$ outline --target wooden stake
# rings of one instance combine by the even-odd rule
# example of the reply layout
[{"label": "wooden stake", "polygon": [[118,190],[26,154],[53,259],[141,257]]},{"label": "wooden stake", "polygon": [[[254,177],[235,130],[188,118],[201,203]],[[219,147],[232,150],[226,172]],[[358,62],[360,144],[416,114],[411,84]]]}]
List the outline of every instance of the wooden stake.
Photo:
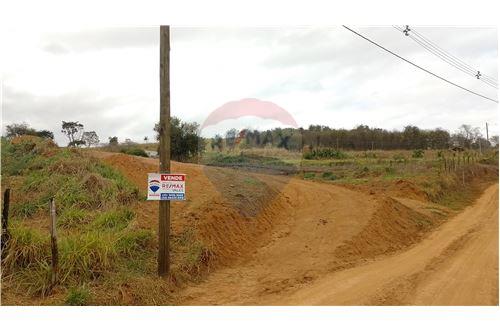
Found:
[{"label": "wooden stake", "polygon": [[[160,165],[159,169],[160,173],[170,173],[170,104],[169,55],[170,49],[169,30],[169,26],[161,26],[160,29],[160,126],[159,131],[160,141],[159,143]],[[159,224],[158,275],[162,277],[167,276],[170,270],[169,241],[170,231],[170,201],[159,200]]]},{"label": "wooden stake", "polygon": [[10,239],[10,233],[8,229],[9,203],[10,205],[10,190],[8,187],[4,192],[3,199],[3,203],[1,223],[1,258],[2,262],[6,256],[7,246]]},{"label": "wooden stake", "polygon": [[52,269],[51,274],[51,284],[53,287],[57,283],[58,265],[58,249],[57,244],[56,221],[56,209],[55,200],[56,199],[52,198],[50,204],[51,221],[50,225],[51,245],[51,252],[52,260],[51,264]]}]

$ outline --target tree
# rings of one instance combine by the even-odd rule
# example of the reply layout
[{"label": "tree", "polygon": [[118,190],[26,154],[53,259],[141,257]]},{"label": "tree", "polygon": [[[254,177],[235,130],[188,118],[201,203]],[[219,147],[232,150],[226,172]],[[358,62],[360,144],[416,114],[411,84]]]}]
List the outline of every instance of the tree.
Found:
[{"label": "tree", "polygon": [[226,147],[230,149],[230,150],[234,149],[236,143],[236,139],[238,132],[235,128],[231,128],[233,129],[228,130],[225,135]]},{"label": "tree", "polygon": [[147,137],[149,136],[145,136],[144,139],[143,139],[145,143],[148,143],[149,138]]},{"label": "tree", "polygon": [[107,138],[109,139],[109,145],[114,146],[118,145],[118,138],[115,136]]},{"label": "tree", "polygon": [[35,131],[34,129],[29,127],[30,126],[26,123],[14,123],[6,126],[6,137],[9,138],[15,137],[23,135],[32,135],[36,132]]},{"label": "tree", "polygon": [[[182,161],[191,158],[204,149],[203,140],[198,134],[199,125],[195,122],[190,123],[188,122],[182,122],[178,117],[172,117],[170,122],[171,128],[171,158]],[[157,133],[156,140],[159,140],[159,125],[158,123],[154,125],[154,129]]]},{"label": "tree", "polygon": [[30,127],[27,123],[23,122],[24,123],[15,123],[6,126],[6,137],[9,138],[17,137],[23,135],[29,135],[41,137],[43,138],[54,139],[54,135],[53,132],[46,130],[41,130],[39,131],[35,129]]},{"label": "tree", "polygon": [[85,143],[82,139],[82,138],[84,127],[82,123],[81,125],[78,121],[74,122],[68,122],[62,121],[62,128],[61,132],[64,133],[67,137],[69,141],[68,146],[78,146]]},{"label": "tree", "polygon": [[223,148],[223,139],[220,135],[216,135],[215,137],[211,139],[211,147],[213,151],[217,146],[218,151],[221,152]]},{"label": "tree", "polygon": [[43,138],[52,139],[52,140],[54,139],[54,135],[53,132],[46,130],[42,130],[40,131],[36,131],[36,136],[42,137]]},{"label": "tree", "polygon": [[84,141],[86,146],[89,147],[93,145],[96,146],[99,142],[99,138],[95,131],[92,131],[88,132],[84,132],[82,136],[82,141]]},{"label": "tree", "polygon": [[490,137],[491,144],[495,147],[498,147],[499,143],[499,136],[497,135],[493,135],[495,136]]}]

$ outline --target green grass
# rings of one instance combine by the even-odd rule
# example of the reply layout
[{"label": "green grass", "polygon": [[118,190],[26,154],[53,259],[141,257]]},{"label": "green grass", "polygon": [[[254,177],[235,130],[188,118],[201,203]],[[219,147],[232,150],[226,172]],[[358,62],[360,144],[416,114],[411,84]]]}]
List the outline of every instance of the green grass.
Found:
[{"label": "green grass", "polygon": [[113,233],[105,233],[92,231],[84,234],[76,234],[70,235],[61,240],[59,245],[60,257],[60,275],[59,279],[61,283],[72,282],[76,281],[83,282],[97,278],[113,268],[117,256],[117,252]]},{"label": "green grass", "polygon": [[63,212],[58,218],[57,221],[58,225],[64,228],[73,228],[78,227],[86,223],[90,216],[89,212],[85,210],[80,208],[73,207],[65,210]]},{"label": "green grass", "polygon": [[[2,264],[3,281],[8,283],[10,288],[28,296],[45,296],[53,292],[50,281],[51,271],[51,261],[50,238],[46,225],[39,222],[50,220],[48,207],[51,198],[55,198],[57,212],[59,260],[58,289],[63,289],[101,279],[115,271],[120,270],[119,266],[124,264],[120,257],[136,258],[144,256],[145,250],[152,247],[152,233],[148,231],[126,229],[135,214],[129,205],[139,201],[137,188],[118,172],[95,158],[86,155],[79,149],[59,148],[47,141],[17,144],[2,140],[2,186],[9,186],[14,194],[11,203],[11,221],[10,228],[11,238],[7,244],[7,256]],[[80,289],[69,290],[67,302],[71,304],[86,304],[91,301]],[[27,193],[24,197],[18,193]]]},{"label": "green grass", "polygon": [[119,234],[116,244],[116,248],[117,252],[130,258],[140,252],[142,252],[153,246],[154,234],[150,230],[142,229],[137,230],[129,231]]},{"label": "green grass", "polygon": [[131,220],[135,217],[135,213],[131,210],[126,208],[120,208],[120,209],[108,211],[101,214],[92,222],[91,227],[93,230],[99,229],[103,230],[110,229],[116,229],[120,230],[126,228]]}]

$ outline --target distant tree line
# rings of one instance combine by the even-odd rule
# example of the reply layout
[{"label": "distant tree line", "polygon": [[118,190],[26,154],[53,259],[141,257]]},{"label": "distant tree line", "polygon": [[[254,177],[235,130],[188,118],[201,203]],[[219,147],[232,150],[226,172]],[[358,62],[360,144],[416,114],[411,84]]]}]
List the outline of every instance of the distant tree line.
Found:
[{"label": "distant tree line", "polygon": [[54,133],[48,130],[37,130],[31,127],[26,123],[22,123],[15,123],[6,126],[6,137],[8,138],[19,137],[17,136],[28,135],[41,137],[43,138],[54,139]]},{"label": "distant tree line", "polygon": [[352,129],[336,129],[320,125],[311,125],[308,129],[300,128],[296,129],[290,128],[278,128],[263,131],[244,129],[238,132],[235,128],[226,132],[224,137],[217,135],[209,141],[213,150],[232,149],[238,144],[241,148],[251,148],[274,147],[298,151],[305,147],[312,148],[327,147],[342,150],[366,150],[381,149],[385,150],[400,149],[446,149],[456,146],[471,149],[487,148],[498,145],[498,136],[494,136],[488,141],[483,137],[479,128],[468,125],[462,125],[455,133],[451,134],[446,130],[440,128],[432,129],[421,129],[416,126],[408,125],[402,130],[389,130],[378,128],[371,128],[365,125],[360,125]]},{"label": "distant tree line", "polygon": [[[72,121],[70,122],[62,121],[62,131],[68,139],[68,146],[78,147],[83,145],[88,147],[93,146],[97,146],[99,143],[99,137],[95,131],[84,131],[84,125],[79,123],[78,121]],[[14,123],[6,126],[6,138],[12,138],[27,135],[36,136],[48,139],[54,140],[54,133],[48,130],[36,130],[26,123]]]}]

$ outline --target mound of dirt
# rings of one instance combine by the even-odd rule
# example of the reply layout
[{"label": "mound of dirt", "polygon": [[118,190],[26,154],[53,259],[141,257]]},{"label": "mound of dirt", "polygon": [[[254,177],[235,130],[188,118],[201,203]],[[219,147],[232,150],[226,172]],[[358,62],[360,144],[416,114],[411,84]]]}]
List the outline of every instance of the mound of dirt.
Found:
[{"label": "mound of dirt", "polygon": [[334,255],[336,259],[335,269],[352,265],[360,261],[364,261],[382,255],[390,254],[409,247],[414,244],[419,242],[426,234],[440,224],[442,220],[438,215],[426,214],[413,209],[390,197],[385,197],[379,200],[378,206],[372,218],[362,231],[349,240],[345,242],[335,250]]},{"label": "mound of dirt", "polygon": [[[203,166],[186,163],[171,162],[172,172],[181,172],[187,174],[186,201],[171,203],[171,225],[173,237],[183,237],[188,230],[194,230],[194,237],[204,248],[201,252],[210,253],[211,265],[225,265],[237,260],[245,259],[253,252],[259,242],[259,237],[272,227],[273,222],[278,214],[286,209],[287,202],[283,197],[275,198],[269,203],[257,210],[246,194],[235,193],[249,179],[237,180],[237,171],[230,170],[231,176],[217,178],[218,183],[216,189],[213,179],[209,179]],[[139,188],[140,193],[146,195],[147,173],[158,172],[158,160],[127,155],[103,152],[93,152],[93,154],[120,171]],[[138,222],[140,226],[156,229],[158,216],[158,203],[149,201],[143,201],[136,208]],[[242,214],[242,210],[252,209],[252,214]]]}]

